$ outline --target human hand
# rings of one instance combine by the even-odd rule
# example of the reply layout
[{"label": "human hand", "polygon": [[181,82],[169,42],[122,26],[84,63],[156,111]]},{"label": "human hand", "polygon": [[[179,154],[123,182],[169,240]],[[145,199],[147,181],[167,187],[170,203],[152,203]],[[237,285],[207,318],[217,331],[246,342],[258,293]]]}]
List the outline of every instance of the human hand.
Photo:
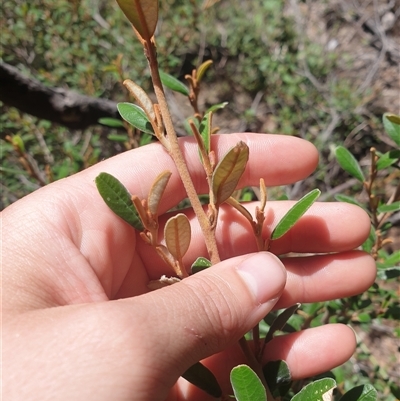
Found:
[{"label": "human hand", "polygon": [[[169,287],[149,293],[147,282],[172,273],[152,249],[141,241],[135,231],[111,212],[100,197],[94,184],[95,177],[103,171],[113,174],[135,195],[146,197],[154,179],[161,171],[169,170],[173,172],[161,205],[164,223],[171,214],[166,212],[186,197],[181,182],[172,161],[160,144],[153,144],[112,158],[69,178],[54,183],[20,200],[2,212],[3,285],[3,393],[8,400],[136,400],[147,401],[208,400],[204,393],[178,377],[192,364],[201,359],[215,373],[225,391],[229,392],[229,372],[232,367],[245,361],[236,343],[240,337],[254,326],[273,308],[287,307],[297,302],[314,302],[354,295],[367,289],[375,279],[375,262],[365,253],[351,250],[363,243],[369,232],[369,218],[362,210],[349,204],[333,203],[316,203],[288,234],[272,244],[271,252],[279,256],[291,252],[319,255],[297,258],[283,257],[281,261],[268,252],[257,253],[254,237],[248,223],[229,207],[222,208],[217,231],[217,239],[223,262]],[[257,185],[262,176],[268,186],[281,185],[302,179],[313,171],[317,163],[317,152],[311,144],[293,137],[249,134],[214,136],[220,156],[241,139],[250,147],[250,158],[240,186]],[[287,361],[294,379],[311,376],[341,364],[351,356],[355,347],[354,333],[347,326],[328,325],[273,339],[267,346],[263,361],[282,359]],[[188,137],[180,142],[198,192],[206,192],[206,182],[195,143]],[[192,242],[184,261],[187,266],[206,251],[199,227],[192,212],[187,210],[192,226]],[[271,231],[292,203],[268,201],[264,234]]]}]

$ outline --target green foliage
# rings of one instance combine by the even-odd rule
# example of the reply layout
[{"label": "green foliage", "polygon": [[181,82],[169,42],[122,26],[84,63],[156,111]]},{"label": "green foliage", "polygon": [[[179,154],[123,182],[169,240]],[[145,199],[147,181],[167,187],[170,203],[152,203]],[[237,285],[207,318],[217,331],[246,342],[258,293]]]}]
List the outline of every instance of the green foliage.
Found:
[{"label": "green foliage", "polygon": [[249,366],[245,365],[239,365],[231,370],[230,378],[233,390],[237,401],[267,401],[266,391],[262,383],[257,375]]},{"label": "green foliage", "polygon": [[316,200],[320,196],[321,192],[319,189],[315,189],[307,194],[296,203],[285,215],[279,222],[273,231],[271,235],[271,239],[275,240],[281,237],[290,230],[290,229],[311,206]]},{"label": "green foliage", "polygon": [[290,400],[293,401],[323,401],[332,399],[326,394],[330,394],[336,386],[335,380],[328,378],[317,380],[309,384],[305,387]]},{"label": "green foliage", "polygon": [[139,231],[143,230],[143,225],[138,213],[131,199],[131,196],[121,182],[111,175],[107,173],[100,173],[95,180],[98,191],[105,202],[113,212],[129,224]]},{"label": "green foliage", "polygon": [[145,112],[140,107],[135,104],[129,103],[124,102],[117,105],[118,110],[121,115],[123,119],[136,128],[145,133],[155,135],[151,124]]}]

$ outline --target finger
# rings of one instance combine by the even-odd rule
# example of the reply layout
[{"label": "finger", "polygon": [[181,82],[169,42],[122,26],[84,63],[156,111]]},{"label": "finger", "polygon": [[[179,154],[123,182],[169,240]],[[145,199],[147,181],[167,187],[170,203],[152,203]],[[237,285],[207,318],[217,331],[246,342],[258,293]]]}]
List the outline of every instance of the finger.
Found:
[{"label": "finger", "polygon": [[[26,313],[10,322],[5,336],[6,340],[5,370],[7,386],[5,392],[9,395],[20,391],[20,397],[25,400],[35,390],[36,399],[52,398],[49,394],[64,400],[90,400],[130,399],[133,393],[136,399],[153,401],[164,400],[180,375],[195,362],[231,346],[270,311],[284,288],[286,277],[285,270],[279,260],[268,252],[232,259],[166,288],[138,297],[116,301],[59,307]],[[20,389],[21,374],[31,379]],[[44,368],[37,369],[38,364]]]},{"label": "finger", "polygon": [[[286,335],[277,336],[268,343],[263,354],[262,365],[266,364],[270,361],[284,360],[288,365],[293,380],[298,380],[314,376],[330,370],[346,362],[354,352],[356,345],[354,332],[347,326],[340,324],[330,324],[325,326],[309,329]],[[248,364],[241,350],[237,344],[223,352],[202,361],[215,375],[225,394],[232,394],[231,385],[229,379],[229,374],[233,367],[242,364]],[[210,401],[214,398],[205,396],[204,392],[184,381],[179,380],[179,392],[182,400],[193,401]]]},{"label": "finger", "polygon": [[287,282],[285,289],[276,306],[277,309],[288,307],[297,303],[309,303],[318,302],[347,297],[359,294],[367,290],[374,282],[376,275],[376,265],[374,260],[370,255],[360,251],[350,251],[338,254],[322,255],[308,257],[284,258],[282,260],[287,270]]},{"label": "finger", "polygon": [[287,362],[294,380],[313,376],[329,370],[342,364],[348,360],[354,352],[356,347],[356,341],[354,333],[348,326],[340,324],[334,324],[301,331],[287,335],[278,336],[268,343],[265,349],[263,361],[285,360]]},{"label": "finger", "polygon": [[[99,216],[108,210],[100,199],[94,184],[95,177],[101,172],[106,172],[115,176],[127,187],[130,192],[142,199],[146,198],[155,179],[161,172],[168,170],[173,173],[167,188],[167,192],[160,205],[160,213],[170,209],[187,196],[173,161],[161,144],[155,143],[113,157],[64,180],[55,182],[35,195],[40,196],[42,201],[46,203],[46,192],[52,188],[52,200],[60,200],[63,204],[68,203],[79,209],[90,204],[94,215]],[[308,142],[299,138],[276,135],[246,133],[242,134],[216,135],[212,137],[212,143],[218,160],[233,146],[240,141],[244,141],[249,146],[250,156],[245,172],[240,180],[239,187],[258,185],[260,178],[264,178],[266,185],[282,185],[294,182],[307,177],[316,167],[318,160],[318,154],[314,146]],[[200,162],[197,145],[193,138],[180,138],[180,146],[196,189],[199,194],[208,192],[204,169]],[[59,194],[53,190],[61,185]],[[290,163],[284,163],[283,160],[290,160]]]},{"label": "finger", "polygon": [[[209,269],[162,290],[153,292],[137,299],[146,303],[135,304],[143,317],[140,323],[145,333],[142,343],[143,348],[151,347],[151,351],[158,359],[157,370],[153,375],[160,371],[176,372],[172,377],[176,380],[183,372],[195,362],[223,350],[237,342],[241,336],[255,325],[274,305],[285,284],[285,271],[277,258],[268,253],[259,253],[225,261]],[[131,300],[123,300],[130,309]],[[146,330],[146,324],[151,325],[151,330]],[[168,360],[169,365],[164,366]]]},{"label": "finger", "polygon": [[[326,253],[346,251],[360,246],[368,236],[370,227],[369,217],[361,208],[345,203],[319,203],[312,206],[287,234],[281,238],[271,243],[271,251],[276,254],[285,254],[290,252],[307,253]],[[216,239],[221,259],[227,259],[231,257],[258,251],[253,230],[248,220],[230,206],[225,204],[221,209],[216,232]],[[188,251],[184,259],[185,264],[189,268],[198,256],[208,257],[201,229],[191,209],[185,211],[191,222],[192,240]],[[158,255],[145,244],[139,241],[137,249],[149,268],[149,273],[154,279],[161,274],[168,274],[169,269],[161,263]],[[293,203],[285,202],[269,202],[267,217],[263,230],[263,239],[269,238],[273,228]],[[163,238],[163,227],[166,221],[173,214],[169,214],[160,219],[160,238]],[[256,202],[246,206],[254,209]],[[276,216],[272,220],[270,216]]]}]

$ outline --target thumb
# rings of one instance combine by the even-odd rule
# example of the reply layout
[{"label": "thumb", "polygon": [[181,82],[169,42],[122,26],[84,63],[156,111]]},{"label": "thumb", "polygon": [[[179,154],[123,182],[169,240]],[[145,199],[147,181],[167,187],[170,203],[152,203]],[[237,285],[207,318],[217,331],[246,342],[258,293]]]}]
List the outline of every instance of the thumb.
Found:
[{"label": "thumb", "polygon": [[[167,372],[176,379],[189,367],[198,361],[223,350],[237,342],[242,336],[262,320],[273,307],[283,290],[286,282],[286,271],[282,263],[274,254],[261,252],[226,260],[186,279],[176,284],[130,300],[136,304],[135,311],[142,311],[140,330],[147,335],[141,339],[149,362],[150,354],[157,358],[157,371]],[[146,329],[144,322],[148,324]]]}]

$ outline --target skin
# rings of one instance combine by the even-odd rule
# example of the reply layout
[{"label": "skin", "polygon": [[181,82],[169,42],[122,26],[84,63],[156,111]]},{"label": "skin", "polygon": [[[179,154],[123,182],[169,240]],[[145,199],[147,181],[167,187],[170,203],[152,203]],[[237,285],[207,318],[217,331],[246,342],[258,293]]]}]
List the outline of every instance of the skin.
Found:
[{"label": "skin", "polygon": [[[184,198],[185,194],[172,161],[158,143],[113,157],[71,177],[51,184],[18,201],[2,212],[3,316],[3,393],[6,400],[138,400],[147,401],[208,400],[207,395],[178,377],[193,363],[201,359],[218,377],[225,393],[230,393],[228,377],[231,367],[246,362],[236,342],[273,308],[287,307],[297,302],[306,303],[350,296],[365,291],[375,280],[375,264],[370,256],[355,249],[368,237],[370,220],[361,209],[349,204],[333,203],[315,204],[287,235],[273,243],[271,251],[278,256],[292,252],[308,254],[303,257],[282,257],[280,261],[270,253],[256,253],[256,245],[248,223],[229,207],[222,208],[217,236],[222,262],[173,286],[151,292],[147,288],[148,280],[174,275],[149,246],[144,244],[135,231],[111,212],[97,193],[93,180],[103,170],[117,177],[132,193],[145,198],[155,177],[165,169],[173,173],[160,207],[161,226],[171,214],[167,212]],[[257,186],[261,176],[268,186],[281,185],[301,180],[313,172],[318,162],[317,150],[310,143],[294,137],[249,134],[230,134],[212,138],[219,157],[241,139],[250,147],[250,160],[239,186]],[[270,342],[262,360],[286,359],[295,380],[328,370],[346,361],[355,350],[355,338],[351,329],[342,325],[328,325],[276,338]],[[198,193],[205,193],[207,188],[195,143],[186,137],[180,143]],[[192,225],[192,242],[184,261],[187,267],[200,255],[207,256],[200,230],[191,210],[186,210]],[[270,232],[292,203],[269,201],[266,209],[265,236]]]}]

